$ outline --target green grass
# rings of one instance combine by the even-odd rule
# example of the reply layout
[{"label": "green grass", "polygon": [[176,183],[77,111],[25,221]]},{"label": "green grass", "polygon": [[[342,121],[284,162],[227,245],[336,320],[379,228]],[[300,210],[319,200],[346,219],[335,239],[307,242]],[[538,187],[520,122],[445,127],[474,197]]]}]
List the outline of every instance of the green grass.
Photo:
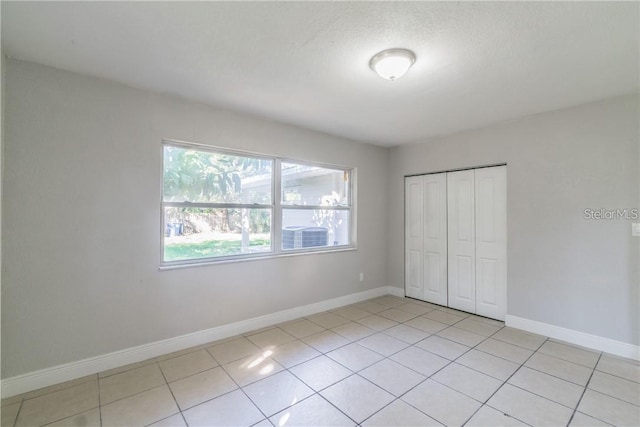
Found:
[{"label": "green grass", "polygon": [[[186,243],[166,244],[164,252],[164,257],[166,262],[192,259],[214,257],[241,254],[241,240],[213,240],[196,243]],[[254,250],[262,249],[267,250],[270,248],[270,239],[253,239],[250,243],[250,247]]]}]

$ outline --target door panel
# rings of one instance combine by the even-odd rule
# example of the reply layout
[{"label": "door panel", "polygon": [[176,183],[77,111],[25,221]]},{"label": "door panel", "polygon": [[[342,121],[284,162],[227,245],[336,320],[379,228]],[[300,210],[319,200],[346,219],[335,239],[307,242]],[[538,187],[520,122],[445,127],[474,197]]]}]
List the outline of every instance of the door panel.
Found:
[{"label": "door panel", "polygon": [[471,304],[475,304],[475,290],[473,287],[474,280],[472,275],[473,269],[473,257],[469,256],[457,255],[455,257],[454,266],[455,276],[458,280],[458,285],[454,289],[456,299],[465,301],[465,303]]},{"label": "door panel", "polygon": [[497,263],[496,259],[490,259],[478,257],[476,266],[477,270],[476,286],[477,296],[477,307],[483,304],[496,305],[499,299],[497,294],[496,283],[496,267]]},{"label": "door panel", "polygon": [[423,229],[422,206],[422,184],[421,179],[412,179],[412,182],[408,183],[408,208],[407,210],[409,214],[408,220],[409,228],[409,235],[412,239],[416,239],[419,246],[419,242],[422,238]]},{"label": "door panel", "polygon": [[[439,293],[440,289],[440,286],[442,279],[440,268],[439,268],[443,261],[441,255],[436,253],[425,252],[425,298],[427,292]],[[446,281],[444,284],[446,285]]]},{"label": "door panel", "polygon": [[423,285],[422,278],[422,255],[421,251],[413,250],[409,250],[407,259],[408,265],[408,269],[406,289],[406,295],[416,298],[422,294]]},{"label": "door panel", "polygon": [[505,320],[506,310],[506,212],[506,166],[477,169],[475,173],[476,201],[475,205],[476,219],[476,255],[477,259],[476,280],[476,300],[477,314],[501,320]]},{"label": "door panel", "polygon": [[448,306],[475,314],[476,310],[475,234],[475,200],[474,170],[447,173],[448,234]]},{"label": "door panel", "polygon": [[447,199],[446,187],[447,189],[446,173],[424,175],[424,294],[424,300],[430,302],[442,305],[447,305]]},{"label": "door panel", "polygon": [[423,237],[424,233],[423,206],[423,176],[405,178],[405,292],[407,296],[419,299],[424,299],[423,266]]}]

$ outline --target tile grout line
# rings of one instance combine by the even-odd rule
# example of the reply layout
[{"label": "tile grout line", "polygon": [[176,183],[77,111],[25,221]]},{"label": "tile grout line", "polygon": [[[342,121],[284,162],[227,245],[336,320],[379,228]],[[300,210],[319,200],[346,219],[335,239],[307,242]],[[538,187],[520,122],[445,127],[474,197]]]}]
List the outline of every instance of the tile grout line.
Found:
[{"label": "tile grout line", "polygon": [[[581,387],[585,387],[587,386],[558,376],[553,374],[531,366],[526,366],[527,368],[553,377],[570,383]],[[579,367],[592,370],[592,372],[595,371],[595,367],[591,368],[587,366],[581,365],[562,359],[543,353],[539,353],[536,351],[531,355],[539,354],[556,359],[557,360],[575,365]],[[602,393],[605,394],[607,393]]]},{"label": "tile grout line", "polygon": [[[387,319],[397,323],[398,324],[382,330],[375,330],[366,325],[361,324],[356,321],[352,320],[350,322],[355,323],[361,326],[371,329],[373,333],[353,341],[349,337],[340,336],[352,341],[344,345],[323,353],[316,357],[292,366],[289,368],[285,368],[288,370],[293,367],[300,365],[321,356],[327,357],[334,362],[338,364],[351,372],[351,374],[325,387],[321,390],[316,392],[322,399],[326,401],[350,419],[357,425],[360,425],[400,398],[358,373],[386,359],[392,360],[389,357],[391,356],[405,350],[414,345],[401,340],[398,340],[408,345],[388,356],[386,356],[374,350],[357,343],[358,342],[374,335],[381,333],[396,340],[397,338],[384,334],[384,332],[394,327],[405,323],[403,322],[397,322],[392,319]],[[321,395],[321,391],[325,390],[353,376],[357,376],[367,382],[394,397],[391,401],[359,423],[357,422],[330,401]],[[327,355],[331,352],[352,344],[357,344],[366,349],[382,356],[382,359],[364,367],[358,371],[355,371]],[[306,384],[303,379],[299,378],[302,382],[313,390],[313,388]],[[421,315],[418,315],[407,320],[408,321]],[[298,378],[293,372],[289,372],[297,378]],[[428,378],[426,378],[419,383],[420,384]],[[325,329],[327,330],[336,333],[330,329]],[[342,326],[343,325],[339,325],[335,328]]]},{"label": "tile grout line", "polygon": [[[554,358],[562,361],[571,363],[575,365],[594,370],[600,358],[600,355],[604,352],[598,351],[592,351],[590,352],[598,355],[598,357],[596,361],[596,365],[590,366],[560,357],[557,356],[552,354],[547,353],[543,351],[538,350],[535,352],[539,352],[542,355]],[[549,340],[548,338],[546,342],[554,342]]]},{"label": "tile grout line", "polygon": [[[519,346],[505,341],[501,341],[501,342],[519,347],[533,352],[521,365],[522,366],[533,356],[536,354],[540,354],[563,362],[578,366],[579,367],[593,370],[597,370],[596,367],[591,367],[583,365],[564,359],[543,352],[539,352],[540,347],[550,339],[547,336],[545,340],[536,350],[527,349],[529,348]],[[534,367],[528,366],[524,366],[527,368],[543,374],[548,375],[554,378],[562,380],[574,385],[585,387],[584,385],[575,382],[558,376],[548,372],[543,371]],[[502,359],[508,361],[515,363],[519,363],[512,360],[506,359],[500,356],[495,355],[486,352],[482,350],[477,350],[479,351]],[[606,393],[602,393],[610,397],[617,398],[614,396],[612,396]],[[598,361],[601,355],[605,353],[600,351]],[[621,377],[616,377],[619,378],[626,379]],[[616,375],[610,374],[608,374],[614,376]],[[554,342],[553,340],[549,342]],[[601,370],[597,372],[602,372]],[[621,398],[617,400],[622,400]],[[493,339],[500,340],[495,338]],[[546,398],[547,400],[551,399]],[[597,361],[596,364],[597,367]]]},{"label": "tile grout line", "polygon": [[[472,350],[476,349],[476,347],[489,339],[505,327],[503,326],[492,334],[487,337],[478,343],[474,346],[469,348],[468,350],[461,354],[445,366],[440,369],[432,374],[429,378],[433,381],[446,387],[454,391],[470,398],[482,404],[480,406],[476,411],[474,411],[471,415],[462,425],[465,425],[488,401],[508,380],[503,381],[497,378],[496,379],[503,382],[485,402],[481,402],[474,398],[465,394],[460,391],[441,383],[433,378],[432,377],[454,363],[459,359]],[[488,376],[492,378],[496,378],[485,373],[469,367],[465,365],[459,364],[462,366]],[[451,327],[456,324],[449,326]]]},{"label": "tile grout line", "polygon": [[114,403],[122,401],[122,400],[130,398],[146,392],[150,391],[168,384],[165,381],[165,384],[156,385],[152,387],[144,389],[145,390],[138,391],[132,394],[124,396],[112,401],[108,402],[101,406],[108,406]]},{"label": "tile grout line", "polygon": [[[364,419],[359,424],[357,421],[355,425],[361,426],[365,422],[370,419],[383,410],[398,400],[400,400],[400,396],[397,396],[384,388],[365,377],[359,374],[361,372],[385,360],[389,360],[398,364],[390,357],[401,352],[415,345],[414,344],[408,343],[395,337],[385,334],[385,332],[399,325],[404,325],[408,321],[423,316],[421,315],[417,315],[412,317],[404,322],[398,322],[393,319],[386,319],[393,321],[398,324],[381,330],[375,330],[371,329],[375,332],[371,334],[356,340],[352,340],[350,344],[357,344],[364,348],[377,354],[383,357],[382,359],[375,362],[370,365],[366,366],[361,369],[357,371],[353,371],[352,370],[353,374],[336,382],[333,385],[337,384],[345,379],[353,376],[357,376],[367,382],[380,389],[394,398],[391,401],[384,405],[380,408]],[[375,350],[369,348],[357,343],[360,341],[370,337],[377,334],[383,334],[387,336],[395,339],[407,345],[401,349],[387,356],[380,353]],[[338,361],[335,360],[329,356],[328,357],[332,360],[351,371],[351,369],[345,366]],[[429,378],[427,376],[417,384],[410,389],[417,387],[420,383],[421,384]],[[400,364],[400,365],[417,373],[422,376],[422,374],[410,368]],[[372,329],[368,326],[355,321],[353,322],[360,325]],[[379,317],[387,318],[376,313]],[[349,418],[355,422],[350,416]],[[350,338],[344,337],[348,339]]]},{"label": "tile grout line", "polygon": [[[94,380],[98,380],[97,373],[81,377],[71,380],[60,383],[54,384],[40,389],[32,390],[21,394],[24,396],[21,398],[21,401],[27,401],[35,399],[68,389],[74,387],[90,382],[93,379],[86,379],[85,381],[74,383],[74,382],[87,377],[95,376]],[[49,391],[45,393],[28,398],[24,397],[29,394],[46,388],[53,387],[60,385],[65,383],[73,383],[61,388],[56,390]]]},{"label": "tile grout line", "polygon": [[[638,404],[630,402],[615,396],[613,396],[605,392],[590,388],[591,391],[621,402],[627,404],[635,406],[640,408],[640,401]],[[594,372],[595,374],[595,369]]]},{"label": "tile grout line", "polygon": [[[172,395],[177,406],[179,411],[181,412],[180,408],[176,400],[172,390],[167,381],[163,371],[162,370],[159,365],[159,362],[155,361],[147,365],[135,368],[112,375],[103,378],[107,378],[117,375],[132,371],[132,370],[137,369],[148,367],[154,363],[158,364],[158,368],[165,382],[164,384],[154,386],[123,397],[117,399],[102,405],[100,395],[99,396],[100,419],[102,425],[102,410],[103,406],[108,406],[112,404],[141,394],[164,386],[165,384]],[[201,373],[215,368],[216,367],[204,371],[198,372]],[[152,424],[161,420],[156,420],[150,424]],[[185,378],[198,374],[194,374],[183,378]],[[100,386],[99,379],[98,381],[98,387]],[[160,419],[162,420],[169,417],[167,417]],[[178,413],[169,416],[173,416]]]},{"label": "tile grout line", "polygon": [[[521,422],[525,424],[530,425],[529,424],[511,415],[507,414],[500,410],[491,406],[487,404],[495,394],[504,387],[505,384],[508,384],[508,382],[527,362],[547,341],[548,339],[547,337],[530,356],[505,380],[500,387],[497,388],[487,399],[483,406],[487,406]],[[482,407],[482,406],[475,411],[469,419],[463,423],[463,426],[467,424],[473,417]]]},{"label": "tile grout line", "polygon": [[[352,341],[342,346],[337,347],[326,352],[324,352],[303,341],[302,338],[297,338],[297,340],[309,346],[319,352],[319,354],[312,358],[302,362],[287,367],[283,365],[284,369],[288,372],[295,378],[300,381],[306,386],[314,392],[309,396],[294,405],[291,405],[277,412],[290,408],[305,400],[306,400],[316,395],[329,404],[350,420],[357,426],[361,424],[356,421],[351,417],[322,395],[321,392],[349,378],[357,375],[357,372],[353,370],[327,355],[328,353],[347,346],[356,342],[357,341]],[[295,367],[319,358],[323,356],[334,362],[348,370],[350,374],[325,387],[317,391],[307,383],[290,370]],[[308,319],[306,319],[319,326],[325,328],[325,331],[330,331],[348,340],[350,339],[343,336]],[[334,327],[336,328],[346,324],[348,323],[340,325]],[[374,331],[374,334],[368,335],[367,337],[378,333]],[[358,323],[350,319],[350,322],[356,323]],[[332,313],[339,316],[337,313]],[[308,336],[315,335],[316,334],[312,334]]]},{"label": "tile grout line", "polygon": [[[461,354],[454,359],[450,359],[441,356],[428,350],[417,347],[417,348],[444,359],[450,361],[446,365],[434,372],[426,378],[428,379],[442,370],[472,350],[478,345],[490,338],[491,336],[486,337],[475,346],[467,346],[469,348]],[[437,335],[438,333],[450,328],[454,326],[457,322],[445,328],[432,334],[428,337],[424,339],[426,339],[432,336],[436,336],[445,339],[454,343],[459,344],[466,346],[466,345],[449,339],[448,338]],[[500,331],[498,329],[494,334]]]},{"label": "tile grout line", "polygon": [[[404,403],[412,407],[428,417],[435,420],[441,424],[446,425],[446,423],[441,422],[430,415],[424,412],[410,403],[401,398],[406,395],[413,390],[425,382],[430,379],[433,381],[438,382],[432,379],[432,377],[453,363],[460,357],[472,350],[472,349],[476,347],[471,347],[463,353],[453,360],[450,360],[434,353],[432,353],[427,350],[421,349],[420,347],[416,347],[417,349],[422,350],[441,358],[448,360],[448,363],[439,369],[435,371],[428,376],[416,371],[413,369],[400,363],[400,365],[417,373],[420,375],[425,376],[425,378],[417,384],[410,388],[400,395],[396,397],[393,401],[381,408],[365,420],[365,421],[369,419],[397,400],[401,400]],[[410,347],[414,347],[416,345],[413,344],[407,347],[385,358],[397,363],[392,359],[390,357],[400,352],[405,350]],[[441,330],[441,331],[449,328],[462,321],[467,318],[463,318]],[[458,393],[460,393],[466,396],[465,394],[446,385],[442,383],[442,385]],[[477,344],[478,345],[483,342],[490,338],[493,334],[487,337]],[[439,331],[430,335],[426,339],[437,334]],[[494,332],[494,334],[500,331],[502,328],[498,329],[500,330]],[[461,344],[454,341],[450,340],[449,341],[459,344]],[[445,339],[447,338],[441,337]],[[432,320],[434,319],[429,319]],[[378,363],[380,362],[375,362]]]},{"label": "tile grout line", "polygon": [[[494,339],[502,343],[503,343],[515,346],[522,349],[526,349],[527,350],[536,352],[538,350],[533,350],[530,348],[525,347],[521,345],[506,341],[504,339],[500,339],[500,337],[495,337],[497,338],[492,338]],[[504,326],[502,329],[509,328],[511,327]],[[541,335],[538,335],[538,336],[547,338]],[[525,333],[530,334],[527,332],[522,332]],[[521,331],[519,330],[518,330],[519,332]]]},{"label": "tile grout line", "polygon": [[[219,365],[208,370],[211,370],[220,367],[222,370],[236,386],[237,388],[221,394],[217,396],[211,398],[185,409],[185,411],[194,408],[198,406],[234,392],[240,390],[247,398],[258,410],[265,418],[264,419],[268,420],[264,413],[246,393],[240,385],[227,371],[221,363],[205,348],[207,352],[214,360]],[[233,363],[238,361],[244,359],[244,356],[229,362],[227,364]],[[188,425],[183,413],[184,411],[178,406],[181,414],[186,424]],[[260,380],[258,380],[247,384],[245,386],[250,385]],[[242,335],[242,337],[248,340],[247,336]],[[275,374],[264,377],[267,378]],[[257,423],[262,421],[263,420],[258,420]],[[262,348],[258,350],[263,351]],[[205,370],[201,372],[206,372]],[[224,343],[219,344],[225,344]],[[249,356],[247,357],[253,357]]]},{"label": "tile grout line", "polygon": [[[19,408],[15,418],[12,424],[13,427],[15,427],[17,426],[17,422],[23,407],[25,400],[24,398],[21,398]],[[1,411],[1,406],[0,408],[0,413]]]},{"label": "tile grout line", "polygon": [[[482,352],[482,350],[477,350],[477,346],[483,343],[502,330],[505,327],[503,327],[498,330],[484,339],[474,346],[470,348],[463,353],[458,356],[454,359],[448,364],[436,372],[433,373],[430,378],[457,361],[459,359],[472,350],[475,350],[489,355],[494,357],[498,357],[500,356],[495,356],[488,353]],[[502,382],[504,384],[506,381],[483,372],[471,367],[464,365],[461,363],[456,363],[466,368],[490,377]],[[441,383],[434,379],[433,381],[435,381],[447,387],[460,393],[461,392]],[[506,360],[513,363],[517,363],[506,359],[501,358],[502,360]],[[479,402],[482,403],[484,406],[484,402]],[[455,343],[455,341],[449,340]],[[446,339],[448,338],[440,337]],[[473,399],[470,395],[469,397]]]},{"label": "tile grout line", "polygon": [[[163,378],[165,380],[165,384],[171,395],[175,403],[178,410],[178,412],[182,417],[185,422],[187,425],[186,421],[182,415],[182,410],[168,381],[164,372],[161,367],[159,362],[156,362]],[[170,417],[175,415],[177,414],[173,414],[159,420],[156,420],[148,424],[149,425],[162,420]],[[213,359],[215,360],[217,364],[217,360]],[[200,350],[195,350],[198,351]],[[166,359],[169,360],[171,359]]]},{"label": "tile grout line", "polygon": [[592,378],[598,364],[602,356],[601,352],[596,363],[584,387],[584,389],[577,403],[567,424],[568,425],[570,424],[573,419],[582,400],[588,388],[588,386]]},{"label": "tile grout line", "polygon": [[[340,382],[357,374],[356,372],[330,357],[326,353],[322,353],[317,356],[311,359],[299,363],[285,369],[292,375],[312,390],[314,391],[314,394],[318,394],[321,398],[325,400],[354,422],[354,423],[359,424],[328,400],[321,395],[321,392],[339,383]],[[316,391],[311,385],[304,381],[304,379],[297,376],[291,369],[321,357],[327,357],[329,360],[334,362],[348,370],[350,374],[326,386],[321,389]]]},{"label": "tile grout line", "polygon": [[[100,377],[100,372],[96,373],[98,380],[107,378],[124,373],[129,372],[132,370],[148,366],[154,363],[159,363],[155,358],[150,358],[140,362],[136,362],[111,369],[101,372],[107,372],[111,370],[122,368],[129,366],[131,367],[122,371]],[[141,363],[148,362],[149,362],[139,366],[134,366]]]},{"label": "tile grout line", "polygon": [[[360,424],[330,401],[323,396],[322,396],[321,392],[344,380],[358,374],[342,364],[316,349],[320,353],[312,358],[302,362],[292,365],[289,367],[282,365],[285,371],[287,372],[302,383],[311,390],[314,392],[300,401],[295,403],[294,405],[290,405],[278,411],[274,414],[272,416],[276,414],[294,406],[316,395],[320,398],[328,403],[332,406],[342,414],[355,423],[356,426]],[[323,356],[328,357],[329,359],[342,366],[346,369],[351,372],[351,374],[331,384],[319,391],[317,391],[302,379],[295,375],[290,369]],[[303,340],[297,337],[297,340],[307,345]],[[270,418],[266,418],[270,423]],[[330,350],[330,352],[336,350]],[[318,326],[325,327],[320,325]],[[336,326],[338,327],[342,325]]]},{"label": "tile grout line", "polygon": [[[490,353],[484,350],[476,348],[478,346],[474,347],[475,350],[484,354],[498,358],[504,361],[514,363],[520,365],[522,364],[518,361],[515,361],[511,359],[508,359],[502,356]],[[529,356],[527,356],[527,358],[534,354],[536,352],[532,350],[527,350],[532,352],[533,353]]]},{"label": "tile grout line", "polygon": [[[572,411],[575,411],[575,408],[570,407],[572,406],[567,406],[566,404],[556,401],[548,397],[544,396],[532,391],[515,384],[509,383],[508,385],[512,387],[517,388],[528,393],[536,396],[556,404],[564,407]],[[582,386],[572,383],[582,388],[584,388],[584,386]]]},{"label": "tile grout line", "polygon": [[[238,389],[230,391],[230,392],[224,394],[228,394],[239,389],[244,395],[256,408],[269,423],[270,423],[269,418],[264,412],[251,398],[246,392],[244,389],[244,387],[254,383],[258,381],[247,384],[244,386],[240,386],[240,385],[229,373],[221,364],[221,366],[226,375],[235,383],[238,388]],[[213,400],[221,396],[218,396],[213,398],[206,401],[207,402]],[[275,375],[275,373],[266,377],[265,378],[272,377],[270,376]],[[206,402],[204,402],[203,402],[198,405],[200,405]],[[261,421],[262,420],[258,420],[256,423]],[[263,350],[261,349],[261,351],[265,351]],[[194,407],[197,406],[196,404]]]},{"label": "tile grout line", "polygon": [[[159,368],[165,382],[165,384],[157,385],[137,392],[130,395],[127,395],[107,403],[103,405],[100,402],[100,408],[107,406],[112,404],[141,394],[161,387],[166,384],[175,400],[175,396],[173,396],[173,391],[171,390],[170,383],[167,381],[161,368]],[[174,382],[200,374],[222,366],[219,365],[193,374],[191,374],[181,378],[176,379]],[[123,373],[130,372],[130,370],[122,372]],[[178,409],[180,409],[178,404],[176,400],[176,404],[178,405]],[[133,369],[138,369],[142,367],[140,367]],[[175,413],[170,416],[176,415]],[[119,375],[119,373],[113,375]],[[150,365],[146,365],[145,367]],[[109,378],[110,377],[104,377]]]},{"label": "tile grout line", "polygon": [[[422,384],[430,378],[430,376],[426,376],[412,369],[393,360],[389,355],[380,361],[387,359],[404,367],[426,378],[423,379],[412,387],[401,394],[397,396],[389,392],[389,391],[382,389],[386,392],[392,395],[394,398],[393,400],[372,414],[363,421],[364,422],[368,420],[389,406],[396,401],[401,400],[408,405],[414,407],[411,404],[401,399],[401,397],[405,395],[417,387]],[[423,414],[435,420],[434,418],[415,407],[414,408]],[[378,385],[374,383],[366,378],[363,377],[364,379],[377,386]],[[406,347],[406,348],[393,354],[396,354],[410,347]],[[367,369],[366,367],[362,370]]]},{"label": "tile grout line", "polygon": [[[290,372],[296,378],[312,390],[315,392],[301,401],[303,401],[308,399],[316,395],[320,398],[325,401],[332,406],[342,414],[357,425],[360,424],[330,401],[321,394],[321,392],[344,380],[353,376],[357,375],[355,372],[351,371],[351,374],[322,389],[323,390],[317,391],[312,388],[309,384],[305,383],[303,379],[299,378],[294,374]],[[278,412],[292,407],[296,405],[301,402],[296,402],[296,404],[287,407]]]},{"label": "tile grout line", "polygon": [[100,390],[100,380],[97,373],[96,376],[98,397],[98,406],[99,418],[100,426],[102,427],[103,423],[102,416],[102,408]]},{"label": "tile grout line", "polygon": [[[18,418],[22,409],[24,404],[27,400],[31,400],[46,396],[53,393],[62,391],[67,390],[70,388],[75,387],[85,384],[93,380],[87,380],[87,381],[57,390],[53,392],[46,393],[42,395],[33,397],[29,399],[21,399],[20,406],[19,410],[14,421],[14,427],[17,425]],[[49,420],[43,425],[46,426],[60,421],[89,411],[94,409],[98,409],[99,413],[101,413],[100,407],[99,384],[98,382],[98,406],[89,408],[83,411],[75,412],[71,414],[57,419]],[[100,418],[100,423],[102,426],[101,416]],[[97,381],[97,375],[96,377],[96,383]]]},{"label": "tile grout line", "polygon": [[[638,385],[639,388],[640,386],[640,382],[627,378],[604,371],[597,369],[597,364],[595,369],[595,371],[612,376],[618,379],[621,379],[627,381],[632,382]],[[605,352],[602,352],[602,355],[606,355]]]}]

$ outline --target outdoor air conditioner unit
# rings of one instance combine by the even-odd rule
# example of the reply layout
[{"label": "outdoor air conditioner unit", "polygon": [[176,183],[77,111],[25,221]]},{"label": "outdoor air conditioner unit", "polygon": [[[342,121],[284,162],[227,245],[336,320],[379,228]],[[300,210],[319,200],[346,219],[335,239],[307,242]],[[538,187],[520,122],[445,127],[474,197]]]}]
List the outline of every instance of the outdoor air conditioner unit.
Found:
[{"label": "outdoor air conditioner unit", "polygon": [[283,242],[283,249],[291,249],[323,246],[327,246],[328,232],[328,228],[324,227],[291,226],[288,226],[283,228],[282,240]]}]

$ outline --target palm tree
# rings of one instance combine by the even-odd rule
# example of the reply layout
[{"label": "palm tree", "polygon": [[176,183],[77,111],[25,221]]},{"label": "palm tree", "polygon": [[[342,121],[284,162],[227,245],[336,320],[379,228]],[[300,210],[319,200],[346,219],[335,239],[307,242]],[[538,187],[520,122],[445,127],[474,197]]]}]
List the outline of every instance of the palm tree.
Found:
[{"label": "palm tree", "polygon": [[[242,194],[241,183],[243,178],[263,173],[272,167],[271,160],[237,156],[228,154],[208,152],[168,145],[164,147],[163,198],[164,202],[222,203],[247,202],[248,195]],[[230,230],[230,208],[225,211],[224,229]],[[182,213],[190,212],[191,208],[186,207],[181,209]],[[249,202],[266,202],[266,200],[252,200]]]}]

